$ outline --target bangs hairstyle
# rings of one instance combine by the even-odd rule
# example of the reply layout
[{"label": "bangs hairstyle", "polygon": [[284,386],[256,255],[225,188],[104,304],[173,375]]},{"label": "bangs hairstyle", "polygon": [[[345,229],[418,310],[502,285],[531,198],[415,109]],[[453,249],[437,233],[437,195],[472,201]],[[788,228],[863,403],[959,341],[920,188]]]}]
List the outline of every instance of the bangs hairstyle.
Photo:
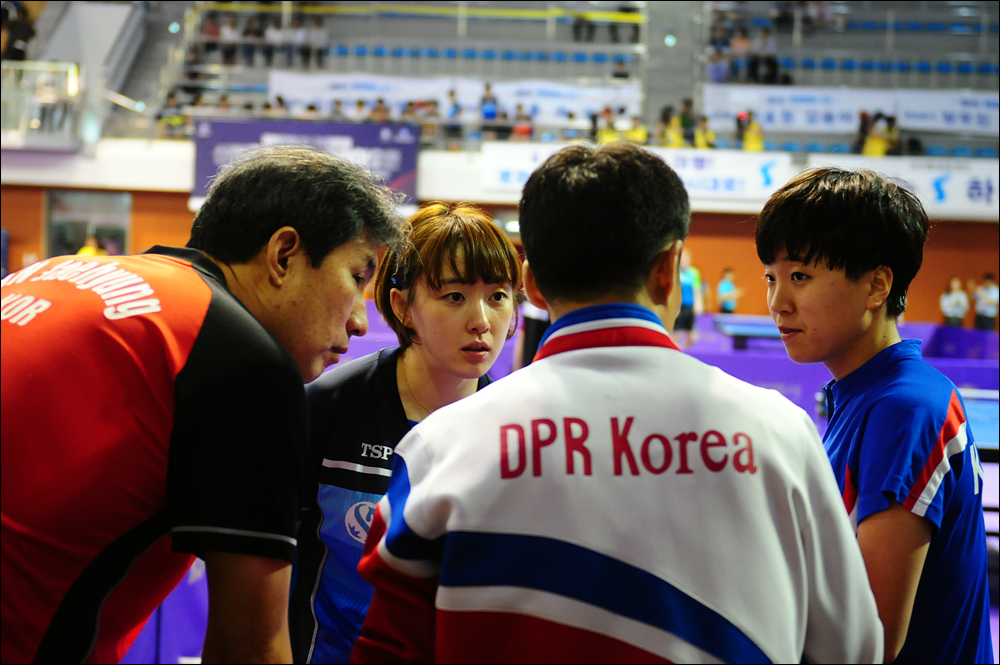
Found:
[{"label": "bangs hairstyle", "polygon": [[409,240],[399,251],[389,249],[379,265],[375,280],[375,302],[380,313],[396,334],[401,348],[409,348],[415,331],[405,326],[396,316],[391,305],[391,289],[407,292],[407,308],[412,307],[415,296],[414,286],[421,278],[433,290],[441,290],[445,265],[449,266],[462,284],[471,285],[478,283],[510,285],[514,293],[514,318],[506,339],[512,338],[517,326],[516,297],[521,288],[521,259],[512,242],[482,209],[467,203],[449,203],[433,202],[423,206],[407,222]]},{"label": "bangs hairstyle", "polygon": [[908,287],[921,266],[929,224],[925,211],[913,193],[869,170],[850,171],[834,168],[825,168],[802,172],[771,197],[758,217],[755,236],[758,258],[766,265],[774,264],[783,249],[791,260],[809,265],[823,263],[831,270],[843,270],[848,279],[856,281],[867,272],[882,267],[892,269],[893,283],[886,303],[888,315],[897,319],[905,310]]}]

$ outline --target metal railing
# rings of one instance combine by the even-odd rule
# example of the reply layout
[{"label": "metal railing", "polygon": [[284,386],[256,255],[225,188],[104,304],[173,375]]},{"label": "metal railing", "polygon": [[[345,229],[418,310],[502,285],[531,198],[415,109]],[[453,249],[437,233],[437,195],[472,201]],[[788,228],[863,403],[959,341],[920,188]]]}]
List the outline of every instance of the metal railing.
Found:
[{"label": "metal railing", "polygon": [[77,139],[80,134],[80,116],[83,105],[83,73],[77,63],[24,61],[20,62],[3,62],[0,66],[0,87],[2,91],[2,111],[0,115],[0,127],[6,138],[25,137],[33,134],[70,139]]}]

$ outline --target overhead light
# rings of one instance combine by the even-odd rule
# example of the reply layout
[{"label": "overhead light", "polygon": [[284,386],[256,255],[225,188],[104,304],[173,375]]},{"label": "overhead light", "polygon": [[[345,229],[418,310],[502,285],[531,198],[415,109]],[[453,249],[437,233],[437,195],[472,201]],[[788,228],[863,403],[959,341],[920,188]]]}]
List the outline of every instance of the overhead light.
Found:
[{"label": "overhead light", "polygon": [[180,24],[176,21],[170,23],[168,27],[168,31],[172,34],[177,34],[180,30]]},{"label": "overhead light", "polygon": [[508,233],[519,233],[520,229],[518,220],[512,220],[505,223],[505,228]]},{"label": "overhead light", "polygon": [[676,37],[672,34],[667,34],[664,39],[664,44],[668,47],[672,47],[676,45],[677,41]]}]

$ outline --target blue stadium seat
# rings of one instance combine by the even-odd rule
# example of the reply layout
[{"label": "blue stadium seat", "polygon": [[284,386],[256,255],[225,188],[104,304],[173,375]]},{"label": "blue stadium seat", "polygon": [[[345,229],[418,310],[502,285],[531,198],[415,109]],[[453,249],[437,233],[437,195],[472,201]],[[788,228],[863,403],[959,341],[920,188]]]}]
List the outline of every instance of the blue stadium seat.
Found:
[{"label": "blue stadium seat", "polygon": [[474,60],[478,58],[478,53],[476,49],[467,48],[462,50],[462,55],[463,59],[468,60]]},{"label": "blue stadium seat", "polygon": [[828,152],[842,154],[850,152],[850,146],[844,143],[832,143],[827,147]]},{"label": "blue stadium seat", "polygon": [[951,150],[951,155],[955,157],[973,157],[973,153],[972,149],[966,146],[953,146]]},{"label": "blue stadium seat", "polygon": [[447,48],[442,50],[442,56],[447,59],[453,60],[458,58],[458,53],[456,49],[452,48]]},{"label": "blue stadium seat", "polygon": [[958,73],[963,74],[972,74],[974,71],[974,63],[969,62],[965,61],[966,62],[959,62],[957,65],[957,69]]},{"label": "blue stadium seat", "polygon": [[552,60],[559,63],[564,63],[569,59],[566,53],[561,51],[557,51],[552,53]]},{"label": "blue stadium seat", "polygon": [[739,140],[735,140],[733,144],[733,149],[740,150],[744,149],[743,148],[743,142]]},{"label": "blue stadium seat", "polygon": [[343,45],[337,45],[333,50],[334,54],[339,57],[344,57],[348,56],[350,51],[347,46]]},{"label": "blue stadium seat", "polygon": [[555,142],[557,138],[557,136],[554,132],[549,131],[541,133],[540,140],[542,143]]},{"label": "blue stadium seat", "polygon": [[937,156],[941,157],[946,156],[949,154],[947,149],[941,146],[933,145],[929,145],[925,150],[925,154],[928,156]]},{"label": "blue stadium seat", "polygon": [[796,62],[794,58],[786,56],[779,58],[779,63],[782,68],[790,70],[796,68]]},{"label": "blue stadium seat", "polygon": [[599,64],[606,64],[609,60],[607,53],[594,53],[592,57],[592,62]]},{"label": "blue stadium seat", "polygon": [[938,61],[935,66],[937,72],[943,74],[951,74],[954,70],[954,66],[951,62],[945,61]]},{"label": "blue stadium seat", "polygon": [[434,59],[438,58],[440,54],[438,50],[433,48],[421,48],[420,51],[421,56],[427,58]]},{"label": "blue stadium seat", "polygon": [[402,47],[396,47],[392,49],[392,55],[395,57],[403,57],[409,53],[407,53],[409,49],[405,49]]},{"label": "blue stadium seat", "polygon": [[883,30],[886,24],[876,21],[862,21],[860,24],[860,29],[867,31],[876,31]]},{"label": "blue stadium seat", "polygon": [[487,49],[483,51],[482,56],[483,60],[492,61],[496,60],[498,54],[496,50],[492,49]]},{"label": "blue stadium seat", "polygon": [[729,142],[725,140],[719,139],[715,143],[715,147],[718,149],[729,149],[730,147]]},{"label": "blue stadium seat", "polygon": [[982,158],[991,158],[995,159],[998,158],[998,151],[990,147],[980,147],[975,150],[975,156]]},{"label": "blue stadium seat", "polygon": [[977,72],[982,75],[987,75],[991,73],[992,63],[983,62],[978,64],[977,68]]},{"label": "blue stadium seat", "polygon": [[[908,72],[911,70],[911,66],[910,61],[902,60],[892,62],[891,66],[894,71],[901,72]],[[919,65],[922,63],[917,62],[917,67],[919,70]],[[923,63],[928,64],[928,68],[930,63]]]},{"label": "blue stadium seat", "polygon": [[824,58],[820,64],[821,69],[827,71],[833,71],[837,69],[838,65],[837,61],[833,58]]},{"label": "blue stadium seat", "polygon": [[530,51],[525,54],[528,60],[538,62],[544,62],[548,60],[548,54],[542,51]]},{"label": "blue stadium seat", "polygon": [[929,22],[927,25],[927,30],[930,32],[946,32],[947,26],[942,22]]},{"label": "blue stadium seat", "polygon": [[801,58],[800,64],[801,68],[807,70],[813,70],[816,66],[816,62],[814,58],[809,57]]},{"label": "blue stadium seat", "polygon": [[628,64],[633,62],[633,58],[630,54],[624,53],[620,53],[613,56],[613,61],[616,63],[623,62]]},{"label": "blue stadium seat", "polygon": [[914,65],[915,70],[920,73],[927,73],[931,72],[932,68],[930,62],[924,61],[917,61]]},{"label": "blue stadium seat", "polygon": [[358,57],[363,57],[367,56],[368,52],[368,47],[361,45],[359,45],[354,47],[354,55]]},{"label": "blue stadium seat", "polygon": [[912,32],[918,32],[923,31],[925,26],[922,22],[909,21],[905,23],[905,30]]},{"label": "blue stadium seat", "polygon": [[588,61],[588,57],[586,53],[581,52],[573,53],[572,58],[573,62],[578,63],[585,63]]},{"label": "blue stadium seat", "polygon": [[773,141],[765,141],[764,146],[765,151],[776,151],[778,148],[777,143]]},{"label": "blue stadium seat", "polygon": [[819,153],[826,152],[826,147],[823,143],[819,142],[811,142],[805,145],[806,152],[815,153]]},{"label": "blue stadium seat", "polygon": [[389,54],[389,49],[385,46],[376,46],[372,51],[373,56],[378,57],[384,57]]},{"label": "blue stadium seat", "polygon": [[800,152],[802,148],[801,144],[793,141],[790,141],[782,143],[781,148],[783,151],[790,152]]},{"label": "blue stadium seat", "polygon": [[852,31],[857,30],[861,27],[860,26],[859,22],[855,20],[848,20],[846,25],[847,29]]},{"label": "blue stadium seat", "polygon": [[505,61],[511,61],[515,60],[519,58],[519,54],[515,51],[511,50],[505,50],[502,54],[502,59]]},{"label": "blue stadium seat", "polygon": [[772,25],[770,19],[763,17],[758,17],[750,20],[750,25],[754,27],[761,28],[767,27],[768,28],[772,28]]},{"label": "blue stadium seat", "polygon": [[861,67],[860,61],[853,59],[846,59],[841,62],[841,69],[844,71],[855,71]]},{"label": "blue stadium seat", "polygon": [[[949,31],[953,34],[961,34],[970,35],[975,32],[975,28],[971,25],[964,23],[954,22],[949,25]],[[976,24],[977,28],[978,24]]]}]

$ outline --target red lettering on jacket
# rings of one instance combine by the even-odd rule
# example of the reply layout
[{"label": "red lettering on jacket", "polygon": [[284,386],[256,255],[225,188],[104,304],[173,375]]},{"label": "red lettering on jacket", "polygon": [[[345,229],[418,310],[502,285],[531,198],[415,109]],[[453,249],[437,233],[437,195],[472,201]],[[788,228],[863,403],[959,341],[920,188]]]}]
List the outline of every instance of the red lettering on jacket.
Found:
[{"label": "red lettering on jacket", "polygon": [[[542,472],[542,467],[541,454],[542,448],[551,444],[556,440],[557,436],[556,424],[551,419],[537,419],[531,421],[532,437],[532,472],[534,476],[541,476]],[[543,438],[540,433],[540,427],[543,425],[548,428],[548,434]]]},{"label": "red lettering on jacket", "polygon": [[[574,475],[574,452],[583,456],[583,475],[590,476],[592,471],[590,451],[584,446],[589,434],[589,427],[584,420],[577,418],[564,418],[564,432],[566,456],[566,471],[568,475]],[[573,426],[579,427],[580,432],[577,436],[573,432]]]},{"label": "red lettering on jacket", "polygon": [[754,462],[752,442],[749,436],[743,433],[738,433],[734,435],[734,445],[737,446],[741,445],[741,440],[746,442],[746,446],[736,451],[733,456],[733,466],[736,471],[742,473],[748,471],[752,474],[756,473],[757,469]]},{"label": "red lettering on jacket", "polygon": [[[525,438],[525,434],[523,428],[517,424],[502,425],[500,431],[501,479],[515,478],[519,476],[524,472],[527,461]],[[517,437],[517,464],[516,468],[512,468],[510,464],[509,453],[509,432],[515,432]]]},{"label": "red lettering on jacket", "polygon": [[678,474],[690,474],[694,471],[688,466],[687,444],[692,441],[697,441],[698,435],[693,432],[686,432],[675,437],[675,440],[678,442],[680,457],[679,467],[677,471]]},{"label": "red lettering on jacket", "polygon": [[611,418],[614,461],[614,475],[622,475],[622,457],[625,456],[632,475],[639,475],[639,470],[629,443],[628,438],[629,432],[633,421],[633,417],[628,417],[625,422],[624,431],[620,430],[618,418]]},{"label": "red lettering on jacket", "polygon": [[[643,464],[647,470],[654,474],[660,474],[666,471],[669,467],[672,461],[672,450],[669,439],[659,434],[651,434],[644,440],[641,450],[641,459]],[[658,467],[653,465],[650,452],[651,445],[654,441],[658,441],[663,449],[663,463]]]},{"label": "red lettering on jacket", "polygon": [[713,459],[710,454],[709,449],[716,447],[725,447],[727,443],[723,435],[717,431],[710,430],[703,435],[701,442],[701,455],[703,463],[710,471],[718,473],[724,468],[728,459],[728,454],[723,454],[720,460]]}]

